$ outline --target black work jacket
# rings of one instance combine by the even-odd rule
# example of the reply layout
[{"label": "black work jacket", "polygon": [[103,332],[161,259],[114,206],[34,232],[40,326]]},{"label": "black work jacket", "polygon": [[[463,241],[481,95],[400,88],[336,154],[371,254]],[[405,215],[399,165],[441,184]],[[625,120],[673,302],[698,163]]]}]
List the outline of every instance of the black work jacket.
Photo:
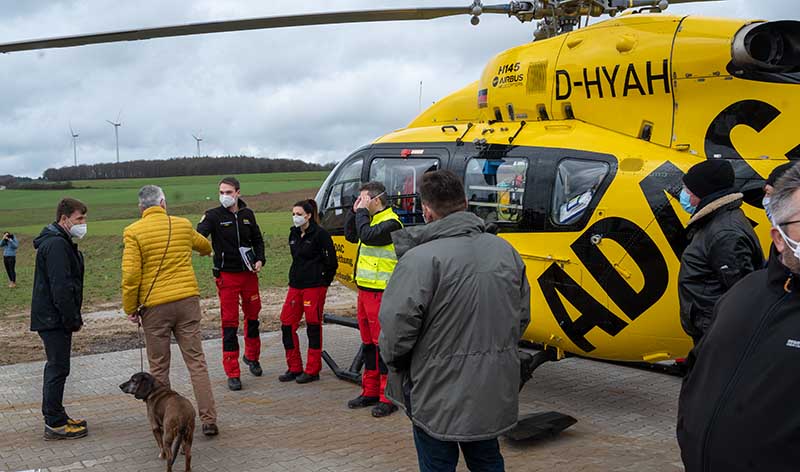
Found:
[{"label": "black work jacket", "polygon": [[307,288],[325,286],[329,286],[334,279],[338,265],[337,255],[331,238],[327,231],[312,221],[306,231],[304,236],[298,227],[291,227],[289,238],[289,245],[292,257],[292,262],[289,273],[289,286],[295,288]]},{"label": "black work jacket", "polygon": [[677,435],[686,472],[708,471],[715,472],[761,471],[780,472],[797,471],[800,466],[800,411],[797,407],[800,378],[797,367],[800,362],[800,276],[791,274],[780,261],[779,256],[773,254],[767,268],[748,275],[721,298],[714,311],[715,320],[709,331],[689,355],[689,374],[684,378],[679,401]]},{"label": "black work jacket", "polygon": [[84,259],[76,244],[72,242],[72,238],[57,223],[46,226],[32,244],[37,249],[31,308],[31,331],[64,330],[77,332],[83,324],[81,313],[83,284],[84,280]]},{"label": "black work jacket", "polygon": [[197,231],[204,236],[211,236],[212,247],[214,253],[213,257],[214,269],[224,272],[242,272],[247,271],[239,251],[239,247],[252,247],[257,260],[265,264],[265,256],[263,236],[256,220],[254,212],[248,208],[243,200],[238,199],[238,212],[234,213],[221,205],[207,211],[197,227]]},{"label": "black work jacket", "polygon": [[763,267],[763,252],[750,222],[741,210],[742,194],[730,194],[717,199],[697,211],[690,221],[688,226],[689,244],[682,254],[678,282],[681,321],[684,331],[691,336],[700,337],[706,332],[712,321],[712,313],[714,306],[721,296],[746,275]]}]

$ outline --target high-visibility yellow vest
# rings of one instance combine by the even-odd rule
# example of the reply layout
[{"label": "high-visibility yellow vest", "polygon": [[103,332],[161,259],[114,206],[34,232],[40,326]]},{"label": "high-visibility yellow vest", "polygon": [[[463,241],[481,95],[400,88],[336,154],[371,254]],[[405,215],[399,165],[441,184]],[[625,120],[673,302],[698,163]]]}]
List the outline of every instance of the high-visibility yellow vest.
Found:
[{"label": "high-visibility yellow vest", "polygon": [[[356,268],[356,282],[358,286],[365,288],[380,290],[385,290],[389,279],[391,276],[397,263],[397,258],[393,244],[382,246],[372,246],[360,243]],[[390,207],[373,216],[369,226],[375,226],[385,221],[394,220],[401,224],[402,228],[402,223],[399,218]]]}]

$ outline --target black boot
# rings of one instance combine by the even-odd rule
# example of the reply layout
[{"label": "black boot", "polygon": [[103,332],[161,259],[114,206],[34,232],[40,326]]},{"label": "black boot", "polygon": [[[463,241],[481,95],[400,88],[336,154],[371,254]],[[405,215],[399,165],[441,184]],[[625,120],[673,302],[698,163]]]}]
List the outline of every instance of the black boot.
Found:
[{"label": "black boot", "polygon": [[289,370],[288,370],[283,374],[282,374],[277,378],[281,382],[290,382],[296,380],[302,373],[303,372],[296,373]]},{"label": "black boot", "polygon": [[310,375],[304,372],[303,372],[296,378],[296,382],[299,384],[304,384],[319,380],[319,375]]},{"label": "black boot", "polygon": [[364,408],[369,406],[376,405],[379,401],[379,397],[371,397],[360,395],[352,400],[348,401],[347,406],[351,409]]},{"label": "black boot", "polygon": [[242,385],[240,379],[241,378],[229,378],[228,381],[228,386],[231,391],[238,391],[242,389]]},{"label": "black boot", "polygon": [[252,361],[243,356],[242,359],[244,363],[248,366],[250,371],[252,375],[259,377],[262,375],[263,371],[258,360]]},{"label": "black boot", "polygon": [[371,411],[373,417],[379,418],[388,416],[398,410],[398,407],[391,403],[379,402]]}]

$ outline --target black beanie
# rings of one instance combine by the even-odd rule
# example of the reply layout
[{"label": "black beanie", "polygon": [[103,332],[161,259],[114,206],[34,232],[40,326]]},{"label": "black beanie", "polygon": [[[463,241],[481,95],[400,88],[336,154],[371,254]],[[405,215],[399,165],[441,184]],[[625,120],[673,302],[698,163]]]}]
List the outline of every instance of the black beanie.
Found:
[{"label": "black beanie", "polygon": [[714,193],[730,189],[735,185],[735,175],[732,165],[727,160],[721,159],[711,159],[699,163],[691,167],[688,172],[684,175],[683,180],[686,187],[698,198],[702,199]]},{"label": "black beanie", "polygon": [[774,187],[779,178],[796,163],[794,162],[789,162],[776,167],[769,175],[765,182],[766,185],[770,185]]}]

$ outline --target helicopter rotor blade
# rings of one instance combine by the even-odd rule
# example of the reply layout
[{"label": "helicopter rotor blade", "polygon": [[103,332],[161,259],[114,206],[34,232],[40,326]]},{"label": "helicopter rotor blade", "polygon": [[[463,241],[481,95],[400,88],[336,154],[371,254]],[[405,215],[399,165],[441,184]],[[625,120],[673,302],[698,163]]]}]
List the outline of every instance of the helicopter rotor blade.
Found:
[{"label": "helicopter rotor blade", "polygon": [[202,34],[290,27],[352,23],[427,20],[460,15],[478,15],[482,13],[508,13],[511,9],[510,5],[498,5],[484,6],[477,2],[468,7],[442,7],[351,11],[327,13],[317,13],[198,23],[149,28],[125,30],[101,33],[29,40],[0,44],[0,53],[42,49],[59,48],[96,44]]}]

